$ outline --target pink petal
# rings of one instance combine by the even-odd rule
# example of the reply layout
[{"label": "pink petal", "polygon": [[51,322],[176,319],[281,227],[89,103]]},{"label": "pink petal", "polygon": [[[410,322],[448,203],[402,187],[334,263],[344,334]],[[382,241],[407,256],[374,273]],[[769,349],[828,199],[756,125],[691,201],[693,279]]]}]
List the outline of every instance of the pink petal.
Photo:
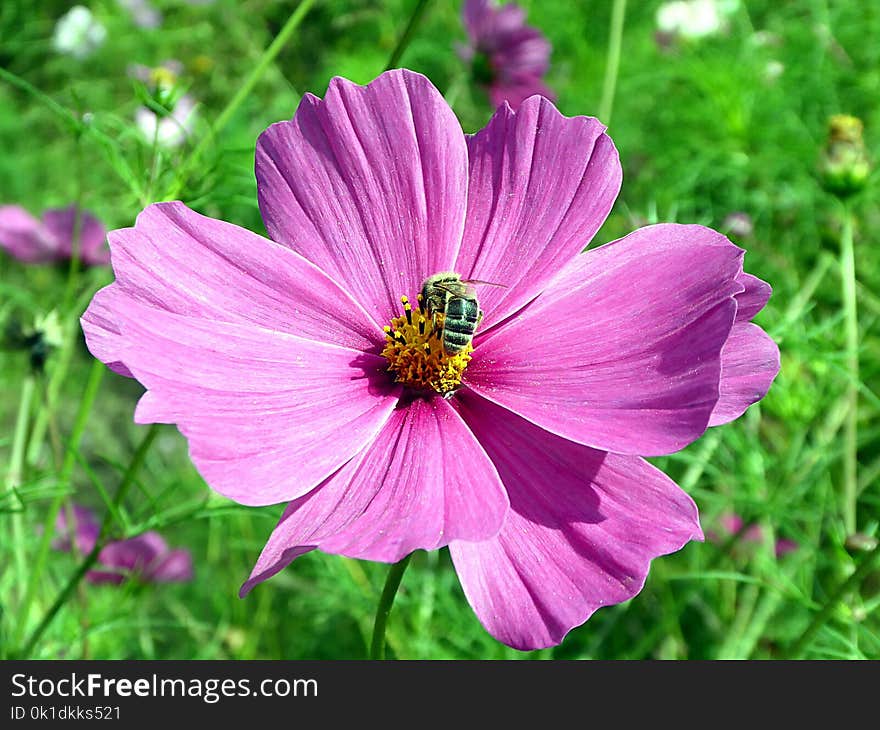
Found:
[{"label": "pink petal", "polygon": [[102,549],[99,555],[99,562],[103,567],[118,569],[127,573],[134,572],[141,572],[161,556],[168,552],[168,546],[165,540],[155,530],[126,539],[110,542]]},{"label": "pink petal", "polygon": [[687,494],[661,472],[640,458],[600,452],[559,438],[474,395],[465,393],[457,399],[460,411],[498,469],[512,505],[500,534],[484,542],[453,541],[449,550],[466,595],[482,624],[497,639],[520,650],[535,649],[559,644],[570,629],[585,622],[597,608],[628,600],[642,590],[652,558],[678,550],[691,539],[702,539],[696,506]]},{"label": "pink petal", "polygon": [[274,124],[262,134],[257,144],[256,169],[260,207],[270,237],[291,247],[343,284],[380,324],[398,315],[400,295],[415,296],[426,276],[450,269],[460,243],[465,213],[467,181],[467,151],[459,122],[444,100],[427,78],[406,70],[387,71],[365,87],[334,77],[323,100],[305,94],[293,121]]},{"label": "pink petal", "polygon": [[536,97],[527,99],[516,114],[506,105],[499,108],[487,126],[469,139],[470,173],[467,216],[463,242],[454,270],[468,278],[491,282],[503,286],[478,286],[479,300],[485,316],[480,328],[482,332],[507,317],[538,295],[569,261],[588,244],[610,212],[622,180],[617,152],[600,122],[588,117],[565,118],[548,100]]},{"label": "pink petal", "polygon": [[105,584],[121,585],[128,577],[126,573],[109,570],[89,570],[86,574],[86,579],[89,583],[98,585]]},{"label": "pink petal", "polygon": [[509,3],[499,8],[493,0],[465,0],[462,7],[462,20],[468,34],[475,40],[486,39],[490,41],[523,27],[525,20],[525,11],[514,3]]},{"label": "pink petal", "polygon": [[713,410],[709,425],[715,426],[730,422],[743,414],[748,407],[765,396],[780,368],[780,356],[778,346],[760,327],[749,322],[738,321],[732,329],[722,351],[721,368],[720,397]]},{"label": "pink petal", "polygon": [[311,263],[287,248],[237,226],[197,214],[179,202],[152,204],[139,215],[135,227],[113,231],[110,235],[114,270],[120,290],[129,297],[175,313],[229,322],[251,322],[264,327],[310,339],[358,349],[373,349],[385,343],[381,328],[349,294]]},{"label": "pink petal", "polygon": [[176,423],[189,442],[191,458],[208,484],[222,494],[246,505],[270,504],[301,497],[376,438],[398,399],[388,380],[383,358],[330,344],[320,343],[250,324],[227,323],[181,316],[126,298],[113,311],[120,334],[121,359],[147,390],[135,412],[136,423]]},{"label": "pink petal", "polygon": [[[52,549],[64,551],[69,551],[74,543],[81,554],[87,554],[93,549],[100,532],[100,524],[93,512],[86,507],[76,504],[72,504],[61,509],[56,519],[55,526],[55,532],[57,536],[52,542]],[[69,517],[73,524],[69,526]]]},{"label": "pink petal", "polygon": [[744,291],[736,295],[736,300],[738,305],[737,316],[737,322],[750,321],[758,312],[762,310],[768,301],[772,292],[771,286],[754,275],[743,272],[737,277],[738,282],[744,286]]},{"label": "pink petal", "polygon": [[121,351],[120,332],[115,323],[113,312],[116,305],[120,298],[118,285],[114,283],[98,291],[94,296],[88,308],[80,319],[87,346],[92,354],[107,365],[111,370],[127,377],[133,377],[131,373],[121,360]]},{"label": "pink petal", "polygon": [[479,393],[556,434],[598,449],[641,455],[658,455],[677,451],[703,434],[718,398],[722,348],[730,332],[737,308],[733,296],[743,288],[737,282],[743,252],[720,234],[700,226],[665,224],[641,229],[624,238],[576,257],[535,302],[506,324],[477,339],[473,360],[465,374],[467,383]]},{"label": "pink petal", "polygon": [[42,263],[55,260],[59,257],[58,243],[42,223],[20,206],[0,206],[0,246],[12,256],[25,263]]},{"label": "pink petal", "polygon": [[395,562],[416,549],[436,550],[454,539],[483,540],[499,532],[509,504],[494,466],[458,414],[443,399],[435,398],[429,401],[417,400],[395,411],[377,440],[314,491],[290,504],[269,540],[241,594],[278,572],[295,558],[313,549],[369,560]]},{"label": "pink petal", "polygon": [[719,523],[722,529],[729,535],[735,534],[742,530],[745,525],[741,516],[735,513],[724,513],[719,519]]},{"label": "pink petal", "polygon": [[775,553],[776,557],[782,557],[799,549],[799,544],[795,541],[788,539],[781,539],[776,542],[775,549]]},{"label": "pink petal", "polygon": [[77,208],[75,204],[62,209],[54,209],[46,211],[43,216],[43,221],[48,231],[60,242],[60,253],[69,258],[72,254],[74,234],[78,225],[79,247],[79,256],[84,263],[90,265],[102,265],[110,263],[110,252],[106,242],[106,228],[96,217],[85,211],[81,211],[79,215],[80,219],[77,224]]},{"label": "pink petal", "polygon": [[517,78],[540,77],[544,75],[548,69],[552,47],[550,43],[539,30],[529,27],[522,27],[499,39],[493,54],[493,63],[500,71],[500,76],[507,80],[513,80]]},{"label": "pink petal", "polygon": [[184,582],[193,579],[193,571],[192,558],[190,552],[184,549],[175,549],[168,551],[147,568],[144,574],[146,580],[158,582]]}]

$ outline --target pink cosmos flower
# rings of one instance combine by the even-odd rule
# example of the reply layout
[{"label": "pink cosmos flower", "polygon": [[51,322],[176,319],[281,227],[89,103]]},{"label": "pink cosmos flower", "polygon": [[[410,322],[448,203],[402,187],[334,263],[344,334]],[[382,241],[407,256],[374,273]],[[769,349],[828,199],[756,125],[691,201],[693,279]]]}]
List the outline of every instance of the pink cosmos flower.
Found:
[{"label": "pink cosmos flower", "polygon": [[[553,645],[602,606],[624,601],[640,591],[652,559],[702,537],[696,506],[687,494],[641,456],[677,452],[712,426],[732,420],[765,394],[779,367],[777,346],[750,320],[766,303],[771,287],[742,270],[743,251],[717,232],[697,225],[654,225],[580,255],[612,208],[622,180],[617,151],[597,119],[562,116],[545,97],[529,97],[516,113],[505,103],[479,133],[466,137],[448,104],[425,77],[394,69],[363,87],[335,77],[323,100],[307,93],[292,120],[269,126],[256,145],[259,205],[271,240],[228,223],[200,216],[178,202],[150,205],[132,227],[109,234],[116,282],[98,292],[82,320],[90,351],[116,371],[137,378],[147,389],[135,411],[136,422],[175,422],[188,440],[193,461],[211,488],[245,505],[290,502],[245,585],[242,595],[311,549],[386,563],[448,545],[465,593],[482,623],[497,639],[521,649]],[[471,345],[451,354],[442,344],[446,315],[417,298],[424,280],[441,271],[500,285],[474,284],[483,314]]]},{"label": "pink cosmos flower", "polygon": [[506,100],[515,111],[530,95],[539,94],[553,100],[554,96],[542,80],[549,66],[551,45],[538,29],[526,25],[524,10],[512,2],[498,8],[493,0],[465,0],[462,10],[463,21],[470,43],[460,51],[463,60],[470,63],[475,81],[486,88],[492,105],[498,107]]},{"label": "pink cosmos flower", "polygon": [[[107,583],[120,584],[133,577],[145,582],[185,582],[192,579],[193,572],[190,551],[183,549],[170,549],[164,539],[156,531],[150,531],[135,537],[119,541],[110,542],[101,549],[98,558],[100,569],[91,570],[85,575],[88,581],[95,584]],[[94,548],[100,532],[99,522],[91,511],[79,505],[72,505],[70,510],[73,520],[72,529],[68,527],[68,510],[62,510],[56,522],[56,532],[59,536],[53,543],[53,547],[58,550],[69,551],[75,542],[78,553],[87,554]]]},{"label": "pink cosmos flower", "polygon": [[[76,205],[60,209],[52,209],[45,212],[41,222],[19,205],[0,206],[0,246],[15,258],[27,263],[43,263],[71,259],[76,223]],[[106,230],[102,223],[90,213],[83,211],[79,225],[79,255],[82,262],[88,265],[104,265],[110,262],[110,253],[106,243]]]}]

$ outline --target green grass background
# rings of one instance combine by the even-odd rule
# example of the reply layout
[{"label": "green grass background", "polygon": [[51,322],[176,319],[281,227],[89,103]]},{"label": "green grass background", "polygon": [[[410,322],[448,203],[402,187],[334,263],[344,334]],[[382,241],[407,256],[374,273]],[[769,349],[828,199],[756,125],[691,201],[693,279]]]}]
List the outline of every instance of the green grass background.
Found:
[{"label": "green grass background", "polygon": [[[401,658],[880,658],[880,572],[870,570],[837,600],[836,590],[871,553],[846,548],[842,512],[842,433],[847,385],[838,247],[841,207],[817,182],[816,169],[829,115],[845,111],[863,119],[871,157],[880,159],[880,4],[858,0],[746,0],[723,34],[661,51],[654,40],[656,1],[629,0],[617,90],[609,129],[625,166],[622,194],[594,244],[612,240],[649,221],[697,222],[721,229],[729,212],[744,211],[754,220],[754,234],[742,239],[747,269],[772,283],[775,295],[757,320],[780,344],[783,368],[769,395],[734,424],[712,431],[679,454],[655,460],[695,498],[707,531],[729,510],[765,528],[767,544],[697,543],[654,562],[644,591],[628,603],[600,610],[554,649],[524,654],[501,645],[485,632],[466,603],[446,551],[416,554],[397,599],[388,629],[389,654]],[[256,201],[253,154],[256,137],[269,123],[291,117],[302,92],[323,94],[332,75],[366,83],[382,71],[416,3],[412,0],[325,0],[316,4],[216,138],[207,134],[298,3],[267,0],[221,0],[202,6],[155,0],[165,17],[159,30],[141,31],[112,0],[89,3],[109,34],[96,54],[80,62],[51,51],[53,23],[73,3],[14,0],[0,4],[0,67],[32,86],[0,81],[0,204],[17,203],[35,212],[79,200],[112,228],[131,225],[141,207],[166,195],[197,143],[208,138],[201,161],[179,196],[199,211],[264,233]],[[35,658],[364,658],[386,567],[312,552],[240,601],[236,594],[282,509],[241,507],[209,491],[188,460],[185,441],[173,427],[161,427],[112,528],[120,535],[158,527],[171,544],[192,550],[196,580],[180,585],[78,586],[28,655]],[[92,363],[73,325],[69,348],[56,351],[35,381],[22,473],[10,479],[15,422],[29,370],[26,352],[0,351],[0,623],[0,656],[15,656],[77,567],[77,556],[54,552],[40,562],[41,527],[57,498],[88,504],[103,514],[102,488],[112,495],[147,429],[131,423],[140,385],[107,372],[78,445],[70,439]],[[858,527],[867,536],[878,532],[880,447],[878,204],[876,174],[854,204],[860,333]],[[549,81],[565,114],[596,114],[603,89],[611,0],[521,2],[554,45]],[[189,145],[164,152],[139,138],[132,119],[139,102],[126,65],[161,63],[168,58],[184,63],[182,81],[200,101],[200,123]],[[427,74],[442,92],[458,86],[453,105],[467,133],[480,129],[492,114],[482,93],[468,86],[453,45],[464,39],[457,2],[434,1],[399,64]],[[111,280],[109,270],[86,270],[69,293],[66,267],[28,267],[0,255],[0,324],[57,309],[64,322],[74,323],[94,290]],[[800,549],[778,561],[772,553],[772,536],[795,539]],[[23,611],[24,584],[13,566],[20,558],[33,585],[33,602]],[[804,648],[796,642],[816,620],[819,629]],[[43,417],[49,428],[37,439],[31,426]],[[767,64],[779,62],[784,71],[771,80]],[[79,132],[67,114],[88,120]]]}]

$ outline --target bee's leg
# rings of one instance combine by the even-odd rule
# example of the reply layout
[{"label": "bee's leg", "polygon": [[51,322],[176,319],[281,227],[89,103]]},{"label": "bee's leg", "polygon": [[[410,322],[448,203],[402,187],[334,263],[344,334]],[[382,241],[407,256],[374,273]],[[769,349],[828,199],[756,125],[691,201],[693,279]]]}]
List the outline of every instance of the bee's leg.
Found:
[{"label": "bee's leg", "polygon": [[432,334],[436,335],[438,340],[442,340],[442,336],[440,331],[438,327],[438,313],[435,309],[432,313]]}]

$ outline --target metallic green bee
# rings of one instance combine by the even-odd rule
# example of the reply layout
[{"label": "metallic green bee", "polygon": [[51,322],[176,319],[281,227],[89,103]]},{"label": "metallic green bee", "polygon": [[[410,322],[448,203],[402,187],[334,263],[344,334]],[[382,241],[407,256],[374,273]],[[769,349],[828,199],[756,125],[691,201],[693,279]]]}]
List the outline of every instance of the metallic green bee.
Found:
[{"label": "metallic green bee", "polygon": [[422,284],[421,301],[428,314],[435,316],[441,313],[445,315],[440,339],[447,354],[454,355],[464,349],[472,340],[476,328],[483,317],[483,313],[479,306],[473,284],[477,283],[484,284],[490,283],[474,280],[464,280],[455,272],[441,272],[430,277]]}]

